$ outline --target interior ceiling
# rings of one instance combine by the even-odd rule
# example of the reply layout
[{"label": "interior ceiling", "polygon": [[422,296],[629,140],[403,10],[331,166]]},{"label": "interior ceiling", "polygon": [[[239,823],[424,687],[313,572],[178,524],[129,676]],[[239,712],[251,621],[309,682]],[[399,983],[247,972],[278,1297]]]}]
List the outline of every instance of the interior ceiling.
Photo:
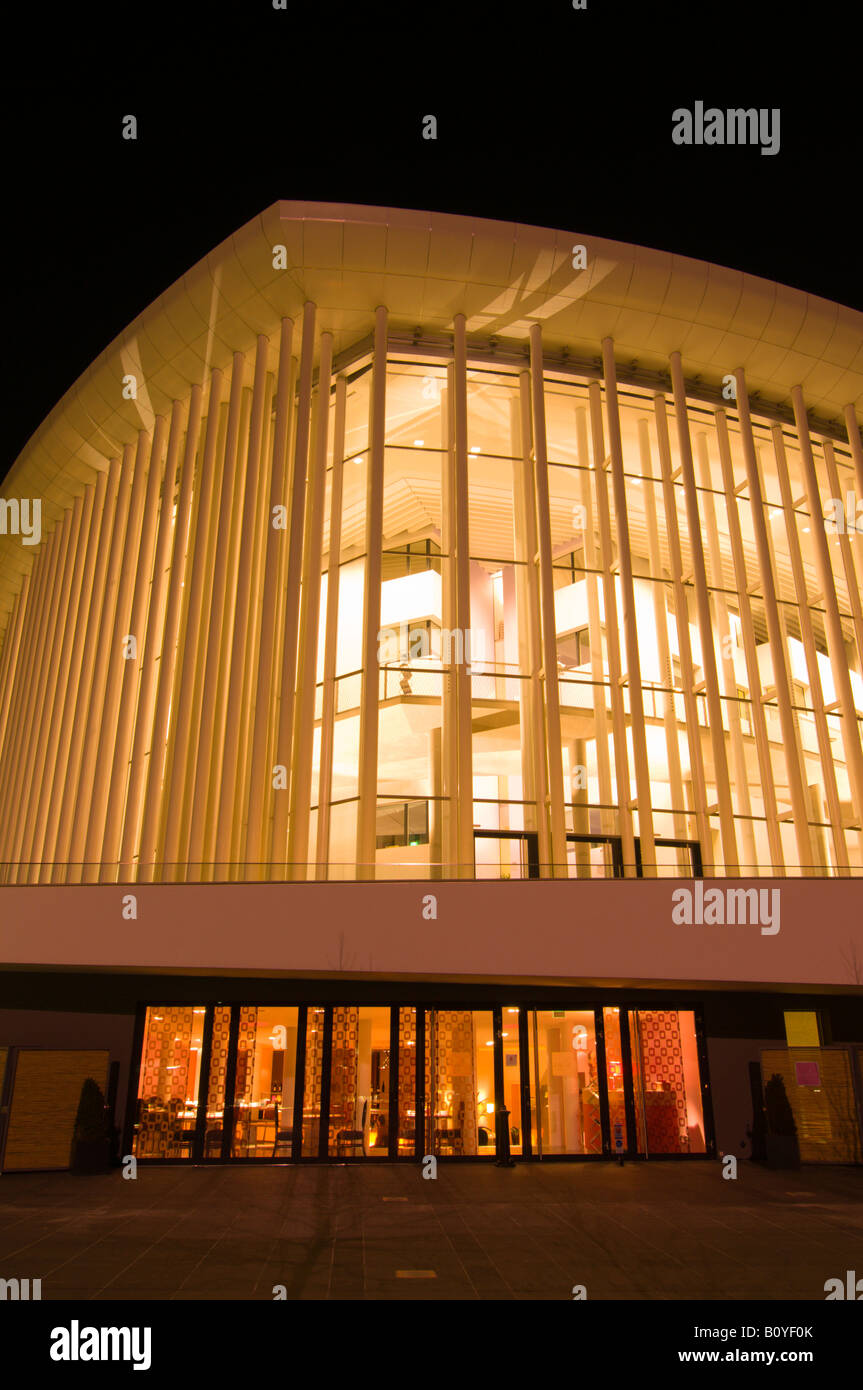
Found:
[{"label": "interior ceiling", "polygon": [[[387,446],[384,491],[384,546],[389,549],[428,536],[440,542],[442,529],[441,468],[441,405],[417,405],[417,377],[430,369],[418,366],[413,373],[388,379]],[[512,388],[472,391],[469,400],[469,446],[476,437],[501,454],[469,455],[469,517],[471,554],[489,560],[489,570],[516,559],[513,501],[513,463],[508,455],[512,448]],[[582,499],[574,411],[587,405],[586,391],[574,391],[551,400],[548,459],[563,466],[549,468],[552,549],[556,558],[581,546],[581,533],[573,521],[573,509]],[[649,573],[646,484],[638,481],[641,474],[638,421],[647,420],[650,428],[653,476],[659,478],[659,463],[652,407],[639,405],[621,401],[621,422],[631,554],[636,575]],[[756,430],[763,494],[768,501],[768,528],[772,539],[777,596],[791,606],[782,609],[790,636],[800,639],[798,605],[782,514],[769,506],[780,498],[773,447],[768,432]],[[733,604],[737,588],[727,527],[721,470],[715,436],[707,415],[703,427],[695,410],[690,423],[690,436],[707,433],[722,570],[720,584],[728,591]],[[361,554],[365,545],[365,469],[355,472],[346,464],[341,554]],[[753,581],[761,574],[745,488],[739,512],[747,573]],[[661,483],[653,485],[661,566],[666,577],[670,576],[670,554]],[[682,484],[675,485],[684,573],[692,568]],[[756,640],[768,640],[760,585],[751,595]],[[841,613],[849,613],[848,587],[841,564],[833,570]],[[745,480],[745,467],[738,433],[730,430],[735,479]],[[804,554],[804,570],[810,598],[818,592],[815,564]],[[811,614],[817,646],[826,651],[823,619],[816,610]],[[674,418],[669,414],[669,432],[673,470],[680,465]],[[616,558],[617,553],[614,499],[610,472],[605,474]],[[792,478],[799,474],[799,455],[785,441]],[[705,533],[702,537],[709,581],[716,584]],[[853,640],[850,617],[843,621],[847,641]],[[595,533],[598,547],[595,488],[592,483]],[[801,500],[802,486],[792,487],[795,502]]]}]

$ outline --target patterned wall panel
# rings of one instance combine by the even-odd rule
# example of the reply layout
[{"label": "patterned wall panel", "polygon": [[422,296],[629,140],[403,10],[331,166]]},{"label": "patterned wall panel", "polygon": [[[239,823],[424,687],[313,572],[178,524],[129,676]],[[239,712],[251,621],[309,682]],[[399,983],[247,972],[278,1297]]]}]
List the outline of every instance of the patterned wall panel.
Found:
[{"label": "patterned wall panel", "polygon": [[639,1012],[643,1067],[648,1148],[653,1153],[689,1152],[687,1113],[682,1048],[678,1013],[671,1010],[647,1010]]},{"label": "patterned wall panel", "polygon": [[427,1026],[426,1057],[426,1103],[428,1152],[473,1155],[477,1154],[476,1076],[473,1015],[470,1010],[441,1010],[429,1010]]},{"label": "patterned wall panel", "polygon": [[[359,1034],[359,1008],[355,1006],[342,1006],[333,1008],[332,1056],[331,1064],[328,1141],[330,1154],[357,1153],[356,1134],[360,1129],[360,1117],[357,1113],[357,1069]],[[361,1141],[358,1152],[362,1152]]]},{"label": "patterned wall panel", "polygon": [[220,1154],[226,1095],[226,1082],[228,1047],[230,1030],[230,1007],[219,1005],[214,1008],[213,1026],[207,1100],[207,1121],[205,1147],[205,1157],[218,1158]]},{"label": "patterned wall panel", "polygon": [[416,1009],[402,1007],[398,1012],[398,1153],[405,1156],[413,1155],[415,1151],[416,1097],[417,1053],[416,1044]]},{"label": "patterned wall panel", "polygon": [[138,1129],[134,1152],[141,1157],[190,1156],[190,1146],[181,1139],[191,1128],[189,1122],[181,1118],[190,1101],[194,1103],[198,1092],[200,1051],[192,1046],[195,1027],[203,1017],[203,1006],[153,1006],[147,1012],[138,1096],[139,1100]]},{"label": "patterned wall panel", "polygon": [[318,1152],[321,1101],[324,1010],[321,1006],[309,1006],[307,1016],[304,1079],[304,1111],[302,1131],[302,1156],[307,1157],[316,1157]]}]

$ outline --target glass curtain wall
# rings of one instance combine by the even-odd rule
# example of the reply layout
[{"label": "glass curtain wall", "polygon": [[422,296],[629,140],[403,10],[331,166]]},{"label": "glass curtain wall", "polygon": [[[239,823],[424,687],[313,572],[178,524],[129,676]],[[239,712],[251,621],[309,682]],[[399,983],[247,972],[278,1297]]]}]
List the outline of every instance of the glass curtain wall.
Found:
[{"label": "glass curtain wall", "polygon": [[[496,1158],[500,1124],[508,1125],[511,1153],[536,1158],[705,1154],[708,1149],[696,1020],[693,1010],[603,1008],[599,1030],[595,1008],[532,1009],[506,1005],[497,1010],[376,1005],[294,1006],[150,1006],[145,1015],[142,1057],[133,1126],[133,1153],[143,1159],[216,1161],[244,1160],[408,1158],[431,1154],[441,1157]],[[206,1094],[206,1112],[198,1110],[202,1079]]]},{"label": "glass curtain wall", "polygon": [[[697,846],[705,874],[846,873],[862,869],[861,814],[852,766],[863,716],[860,590],[863,545],[828,500],[853,494],[852,461],[841,447],[815,440],[813,461],[827,517],[810,515],[806,474],[794,432],[756,419],[749,430],[734,408],[685,401],[687,450],[682,450],[674,399],[621,385],[617,393],[623,491],[617,485],[606,385],[548,372],[544,383],[550,559],[556,670],[544,671],[540,508],[536,489],[530,373],[470,363],[466,372],[467,498],[456,489],[454,364],[446,359],[401,360],[391,353],[386,372],[375,857],[378,878],[456,876],[461,822],[473,825],[476,877],[522,877],[555,872],[577,877],[692,874],[691,844]],[[320,877],[355,876],[371,366],[361,365],[333,387],[325,516],[312,817]],[[838,610],[842,644],[832,637],[812,528],[832,525],[829,580]],[[469,629],[457,629],[455,541],[467,513]],[[562,782],[565,845],[551,849],[552,806]],[[459,673],[468,677],[470,734],[459,733]],[[638,669],[630,671],[624,631],[636,629]],[[843,707],[840,667],[849,673],[853,710]],[[623,543],[630,557],[631,577],[619,565]],[[555,686],[560,716],[548,702]]]}]

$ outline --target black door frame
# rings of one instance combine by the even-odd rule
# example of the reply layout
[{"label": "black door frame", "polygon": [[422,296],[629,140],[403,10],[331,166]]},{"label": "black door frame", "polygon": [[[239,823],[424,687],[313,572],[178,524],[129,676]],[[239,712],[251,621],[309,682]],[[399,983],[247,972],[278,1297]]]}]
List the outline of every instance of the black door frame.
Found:
[{"label": "black door frame", "polygon": [[[207,1003],[202,1046],[194,1146],[187,1158],[139,1158],[144,1164],[211,1163],[243,1164],[364,1162],[367,1155],[338,1157],[328,1154],[330,1078],[334,1008],[346,1005],[325,1005],[235,1002],[229,1005]],[[291,1158],[232,1156],[236,1101],[235,1097],[240,1010],[247,1007],[294,1008],[298,1009]],[[425,1119],[426,1021],[429,1012],[442,1009],[493,1014],[495,1113],[504,1107],[503,1073],[502,1003],[475,1002],[411,1003],[401,1002],[384,1006],[390,1008],[390,1118],[387,1162],[419,1163],[428,1153]],[[603,1153],[541,1155],[545,1162],[595,1161],[614,1157],[610,1126],[604,1009],[619,1007],[624,1098],[627,1132],[626,1159],[670,1159],[716,1157],[715,1132],[703,1013],[700,1003],[676,1001],[666,1006],[676,1012],[694,1012],[706,1154],[638,1154],[630,1017],[637,1010],[662,1009],[662,1003],[647,1003],[629,994],[617,1004],[564,1004],[566,1012],[594,1012],[596,1057]],[[209,1160],[204,1154],[212,1047],[213,1013],[217,1007],[231,1007],[222,1138],[219,1157]],[[413,1008],[416,1038],[414,1154],[398,1156],[398,1009]],[[322,1007],[324,1027],[319,1132],[316,1154],[302,1155],[302,1128],[305,1099],[308,1014],[313,1007]],[[539,1104],[531,1081],[529,1019],[532,1011],[548,1012],[549,1001],[529,1000],[518,1005],[522,1153],[513,1156],[517,1162],[534,1159],[531,1127],[533,1108]],[[124,1152],[132,1152],[147,1005],[138,1008],[134,1033],[136,1049],[132,1061],[124,1138]],[[447,1162],[489,1162],[495,1155],[459,1156],[447,1156]]]}]

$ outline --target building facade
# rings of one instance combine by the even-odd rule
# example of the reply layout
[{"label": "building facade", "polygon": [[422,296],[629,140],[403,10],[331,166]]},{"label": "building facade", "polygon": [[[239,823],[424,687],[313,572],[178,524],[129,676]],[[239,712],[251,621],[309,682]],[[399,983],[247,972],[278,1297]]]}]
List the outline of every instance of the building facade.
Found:
[{"label": "building facade", "polygon": [[711,1155],[759,1150],[764,1077],[783,1075],[805,1158],[859,1162],[863,1148],[863,456],[857,412],[863,399],[863,315],[722,267],[569,233],[392,209],[280,203],[242,229],[147,309],[68,392],[13,465],[0,499],[0,1042],[13,1049],[105,1047],[127,1154],[165,1162],[496,1156],[505,1131],[516,1158]]}]

